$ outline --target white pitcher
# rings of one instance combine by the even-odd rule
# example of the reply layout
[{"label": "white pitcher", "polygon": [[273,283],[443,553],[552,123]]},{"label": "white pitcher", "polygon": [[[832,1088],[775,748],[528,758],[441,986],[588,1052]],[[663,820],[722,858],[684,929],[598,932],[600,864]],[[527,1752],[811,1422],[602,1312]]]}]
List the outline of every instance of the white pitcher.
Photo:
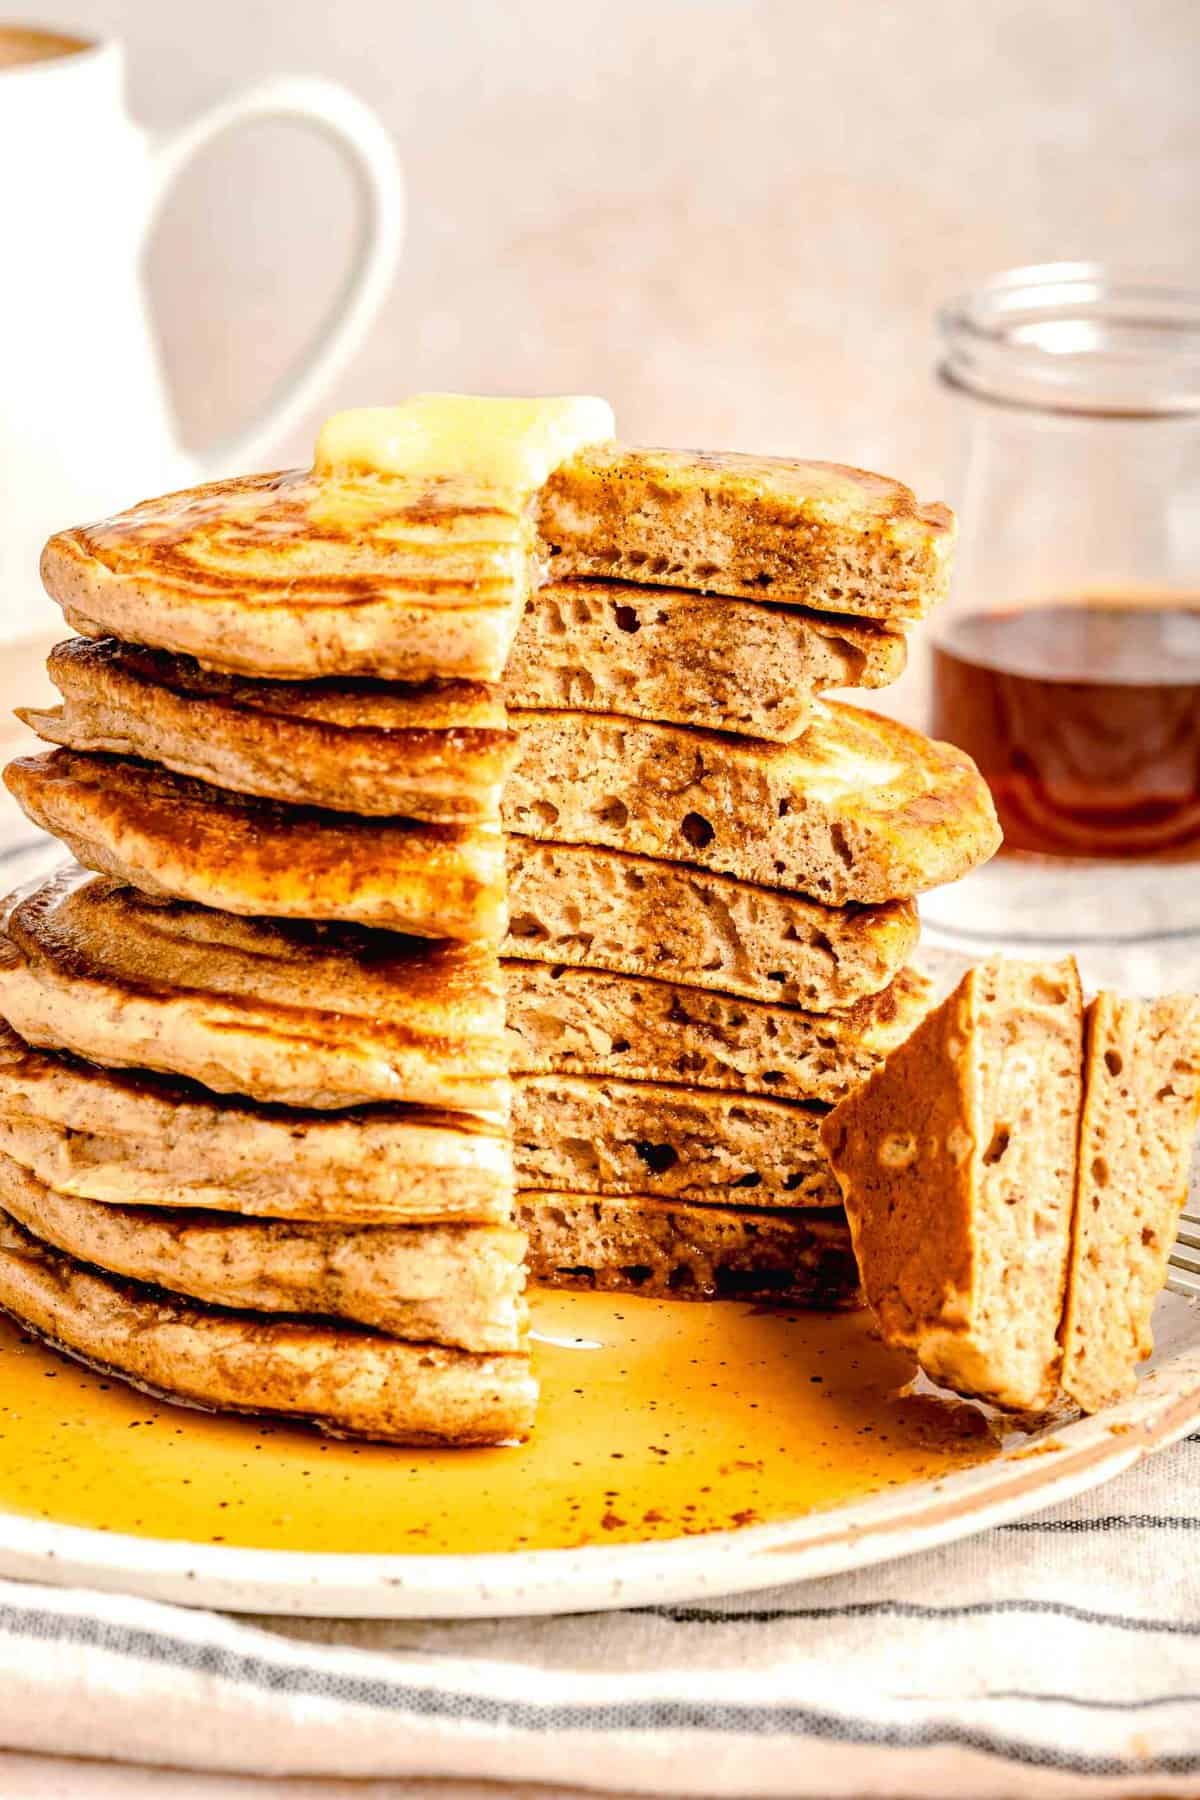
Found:
[{"label": "white pitcher", "polygon": [[[56,616],[41,592],[36,569],[41,543],[55,529],[89,520],[155,493],[255,467],[361,342],[390,284],[403,236],[404,189],[391,141],[375,114],[342,87],[316,78],[278,78],[244,92],[162,139],[151,136],[131,119],[126,106],[124,48],[15,27],[0,27],[0,640],[51,627]],[[278,118],[307,122],[339,145],[358,181],[361,225],[357,256],[319,337],[253,424],[200,456],[184,452],[168,400],[142,288],[142,254],[156,212],[184,164],[215,137],[242,123]]]}]

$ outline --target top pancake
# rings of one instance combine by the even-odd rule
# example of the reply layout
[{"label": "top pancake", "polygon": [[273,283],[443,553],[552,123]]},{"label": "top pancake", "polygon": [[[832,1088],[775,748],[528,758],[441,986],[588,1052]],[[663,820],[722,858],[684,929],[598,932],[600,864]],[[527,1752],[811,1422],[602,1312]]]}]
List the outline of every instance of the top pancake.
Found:
[{"label": "top pancake", "polygon": [[342,470],[294,470],[221,482],[147,501],[113,518],[56,534],[43,552],[42,579],[72,625],[86,636],[108,635],[193,656],[213,669],[286,679],[360,675],[414,681],[438,677],[495,681],[502,675],[526,595],[548,563],[556,579],[599,575],[880,620],[918,619],[945,593],[954,520],[945,507],[922,507],[901,483],[837,465],[675,451],[638,450],[608,443],[579,453],[554,473],[530,511],[467,476],[409,477]]},{"label": "top pancake", "polygon": [[526,589],[532,547],[530,522],[500,494],[486,500],[475,482],[448,475],[437,480],[293,470],[224,481],[152,499],[112,518],[54,535],[42,555],[42,580],[73,626],[87,636],[107,635],[188,654],[217,669],[285,679],[358,674],[414,682],[436,677],[496,681],[502,672]]},{"label": "top pancake", "polygon": [[920,505],[909,488],[894,480],[838,464],[722,453],[636,448],[604,442],[583,450],[553,473],[541,494],[539,529],[556,581],[569,576],[598,576],[804,606],[814,610],[892,620],[918,619],[946,595],[955,525],[952,513],[942,504]]}]

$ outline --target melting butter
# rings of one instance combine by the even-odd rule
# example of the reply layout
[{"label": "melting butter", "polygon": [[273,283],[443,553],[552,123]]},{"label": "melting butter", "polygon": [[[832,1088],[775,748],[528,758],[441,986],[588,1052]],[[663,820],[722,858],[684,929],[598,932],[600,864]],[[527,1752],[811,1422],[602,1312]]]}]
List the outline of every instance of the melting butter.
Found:
[{"label": "melting butter", "polygon": [[608,403],[595,397],[498,398],[453,394],[415,395],[398,406],[355,409],[334,415],[320,431],[314,459],[317,473],[357,472],[409,478],[451,476],[477,481],[484,487],[503,490],[523,500],[545,483],[556,468],[586,446],[615,436],[615,419]]}]

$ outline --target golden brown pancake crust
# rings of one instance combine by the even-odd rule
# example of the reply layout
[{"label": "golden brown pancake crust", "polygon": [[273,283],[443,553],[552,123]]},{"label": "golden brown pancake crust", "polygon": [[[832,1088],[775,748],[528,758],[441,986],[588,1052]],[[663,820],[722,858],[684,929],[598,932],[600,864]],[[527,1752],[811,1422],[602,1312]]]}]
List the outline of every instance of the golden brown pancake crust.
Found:
[{"label": "golden brown pancake crust", "polygon": [[6,783],[32,821],[65,842],[82,863],[151,894],[179,899],[242,915],[355,922],[433,938],[496,938],[504,932],[503,837],[488,827],[422,824],[401,820],[373,821],[232,794],[146,763],[61,749],[11,762],[4,771]]},{"label": "golden brown pancake crust", "polygon": [[0,1214],[0,1309],[68,1355],[170,1401],[211,1410],[283,1415],[334,1434],[416,1445],[494,1444],[522,1439],[531,1430],[537,1392],[526,1355],[482,1355],[430,1345],[405,1343],[348,1324],[341,1327],[291,1319],[271,1320],[184,1301],[158,1290],[101,1274],[39,1243],[5,1214]]},{"label": "golden brown pancake crust", "polygon": [[0,1023],[0,1150],[59,1193],[123,1205],[186,1207],[300,1221],[392,1225],[423,1223],[506,1223],[511,1217],[513,1183],[510,1146],[499,1122],[486,1115],[412,1106],[378,1106],[340,1111],[315,1111],[262,1103],[246,1105],[186,1081],[140,1071],[118,1070],[30,1046]]},{"label": "golden brown pancake crust", "polygon": [[204,669],[196,660],[107,640],[76,639],[55,646],[47,668],[65,703],[53,709],[21,709],[19,716],[45,739],[81,751],[98,751],[145,759],[227,790],[345,813],[412,818],[442,823],[497,821],[501,787],[516,753],[499,690],[478,683],[432,682],[421,685],[359,681],[292,682],[253,681]]},{"label": "golden brown pancake crust", "polygon": [[412,939],[347,927],[247,919],[181,903],[165,903],[68,864],[48,881],[17,892],[0,915],[0,1011],[28,1042],[70,1050],[103,1064],[149,1068],[189,1077],[218,1092],[239,1092],[260,1100],[325,1109],[385,1101],[502,1112],[507,1092],[503,999],[497,959],[489,946]]},{"label": "golden brown pancake crust", "polygon": [[296,678],[360,675],[415,681],[441,676],[494,682],[501,676],[523,595],[530,552],[529,523],[501,503],[483,504],[476,490],[451,478],[416,483],[377,477],[325,478],[305,469],[218,482],[149,500],[110,519],[55,535],[42,553],[42,579],[72,626],[87,636],[108,636],[196,656],[209,666],[254,676]]},{"label": "golden brown pancake crust", "polygon": [[268,1221],[177,1208],[127,1207],[61,1194],[0,1153],[0,1207],[40,1241],[92,1267],[208,1303],[243,1311],[348,1319],[399,1338],[478,1351],[514,1352],[520,1349],[525,1323],[522,1235],[513,1228],[469,1225],[376,1226]]}]

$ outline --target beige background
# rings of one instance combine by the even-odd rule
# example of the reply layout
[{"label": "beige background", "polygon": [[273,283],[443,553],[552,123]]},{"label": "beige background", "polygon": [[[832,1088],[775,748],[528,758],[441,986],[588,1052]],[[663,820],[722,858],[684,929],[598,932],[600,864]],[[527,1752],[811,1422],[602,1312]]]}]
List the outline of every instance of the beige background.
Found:
[{"label": "beige background", "polygon": [[[602,391],[614,401],[623,433],[636,440],[801,452],[863,462],[940,488],[947,459],[944,408],[931,383],[933,308],[948,293],[1007,263],[1084,255],[1185,268],[1200,261],[1200,7],[1195,0],[792,0],[202,0],[77,0],[62,24],[129,40],[133,104],[148,123],[174,123],[236,85],[272,72],[318,72],[346,81],[384,113],[408,170],[413,214],[402,270],[385,316],[329,404],[379,402],[416,388]],[[214,150],[186,180],[154,243],[151,272],[165,346],[190,437],[202,442],[249,413],[321,312],[351,240],[345,180],[331,152],[293,129],[263,126]],[[304,455],[312,427],[281,448],[281,460]]]}]

